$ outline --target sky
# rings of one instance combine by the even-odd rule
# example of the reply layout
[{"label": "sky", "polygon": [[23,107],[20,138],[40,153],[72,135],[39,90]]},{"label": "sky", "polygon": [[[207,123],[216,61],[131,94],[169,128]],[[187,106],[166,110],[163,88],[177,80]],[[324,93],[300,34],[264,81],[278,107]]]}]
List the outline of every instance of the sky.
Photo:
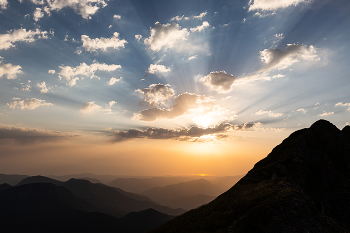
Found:
[{"label": "sky", "polygon": [[349,76],[350,52],[350,2],[346,0],[175,0],[0,0],[0,172],[8,174],[47,175],[59,175],[88,172],[98,174],[138,176],[183,175],[205,174],[214,175],[243,175],[294,131],[308,127],[319,119],[327,119],[341,129],[350,122],[350,80]]}]

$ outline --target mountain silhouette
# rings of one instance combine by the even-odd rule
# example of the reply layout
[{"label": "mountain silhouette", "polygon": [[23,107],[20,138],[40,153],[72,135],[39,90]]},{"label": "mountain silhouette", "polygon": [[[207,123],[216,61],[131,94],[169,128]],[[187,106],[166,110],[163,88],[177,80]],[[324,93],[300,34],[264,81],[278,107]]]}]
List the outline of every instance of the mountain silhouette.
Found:
[{"label": "mountain silhouette", "polygon": [[25,175],[21,175],[13,174],[12,175],[0,174],[0,184],[6,183],[13,186],[18,184],[20,181],[30,176]]},{"label": "mountain silhouette", "polygon": [[43,176],[34,176],[23,179],[18,185],[34,183],[50,183],[58,186],[62,186],[66,188],[76,196],[90,203],[95,207],[95,211],[108,214],[117,217],[121,217],[130,212],[141,211],[151,208],[163,213],[176,216],[185,212],[185,209],[172,209],[158,204],[146,197],[139,195],[125,192],[125,191],[99,183],[92,183],[87,180],[75,179],[73,178],[65,182],[63,182]]},{"label": "mountain silhouette", "polygon": [[117,187],[128,192],[137,193],[141,194],[147,190],[156,187],[163,187],[169,185],[185,182],[198,179],[198,176],[166,176],[162,177],[154,177],[132,178],[118,178],[109,183],[108,185],[113,187]]},{"label": "mountain silhouette", "polygon": [[311,127],[294,132],[279,145],[265,158],[260,161],[233,187],[208,204],[196,209],[189,211],[182,215],[175,218],[156,230],[151,230],[152,233],[165,232],[179,232],[183,233],[198,232],[233,232],[237,233],[276,232],[294,233],[301,232],[319,233],[334,232],[350,232],[350,125],[341,130],[326,120],[318,120]]},{"label": "mountain silhouette", "polygon": [[62,186],[58,186],[48,183],[32,183],[14,187],[7,185],[6,189],[0,190],[0,226],[1,232],[104,232],[133,233],[141,233],[158,226],[173,218],[174,217],[159,212],[155,210],[149,209],[139,212],[132,212],[121,218],[117,218],[110,215],[91,211],[95,210],[92,204],[72,194],[69,190]]},{"label": "mountain silhouette", "polygon": [[[166,186],[164,187],[156,187],[145,191],[143,194],[149,197],[159,203],[163,205],[169,206],[175,208],[179,208],[179,206],[186,207],[186,209],[190,209],[199,206],[208,202],[213,199],[212,196],[216,197],[224,191],[218,187],[210,182],[204,179],[198,179],[194,180]],[[194,196],[199,195],[206,195],[206,198],[198,198],[195,200],[197,203],[190,201],[195,199]]]}]

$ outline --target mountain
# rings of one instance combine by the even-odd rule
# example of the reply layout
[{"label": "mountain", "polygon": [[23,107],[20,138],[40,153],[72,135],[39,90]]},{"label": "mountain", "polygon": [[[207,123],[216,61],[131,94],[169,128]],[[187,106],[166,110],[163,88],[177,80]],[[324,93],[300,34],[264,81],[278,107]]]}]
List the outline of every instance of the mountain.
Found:
[{"label": "mountain", "polygon": [[0,191],[8,189],[12,187],[12,186],[6,183],[4,183],[0,185]]},{"label": "mountain", "polygon": [[118,178],[114,180],[108,184],[110,186],[119,188],[124,190],[128,192],[137,193],[141,194],[147,190],[156,187],[163,187],[168,185],[180,183],[198,179],[198,176],[164,176],[166,177],[162,177],[140,178]]},{"label": "mountain", "polygon": [[13,187],[9,187],[4,190],[0,190],[0,228],[2,232],[105,232],[134,233],[141,233],[159,226],[174,217],[164,214],[152,209],[148,209],[140,212],[132,212],[119,219],[107,214],[92,212],[94,208],[91,204],[82,199],[77,197],[64,187],[48,183],[34,183]]},{"label": "mountain", "polygon": [[98,183],[94,184],[87,180],[71,179],[65,182],[57,181],[57,180],[42,176],[35,176],[33,177],[29,177],[21,181],[18,185],[37,183],[49,183],[65,187],[76,196],[90,203],[95,207],[95,211],[108,214],[117,217],[121,217],[130,212],[145,210],[151,208],[163,213],[176,216],[185,212],[183,209],[172,209],[158,204],[146,197],[137,194],[129,193],[119,189]]},{"label": "mountain", "polygon": [[[185,206],[189,209],[193,208],[194,203],[189,203],[189,207],[187,204],[189,199],[194,199],[193,195],[194,196],[201,194],[205,195],[210,196],[217,196],[224,191],[218,187],[210,182],[204,179],[197,179],[199,180],[194,180],[180,183],[166,186],[164,187],[156,187],[145,191],[143,194],[149,197],[159,203],[163,205],[170,206]],[[197,199],[198,206],[207,203],[207,198],[203,198],[204,202]],[[183,202],[179,203],[181,200],[182,197]],[[212,199],[211,197],[208,199]]]},{"label": "mountain", "polygon": [[238,233],[263,232],[283,232],[287,233],[306,232],[324,233],[329,232],[350,232],[350,125],[341,130],[326,120],[319,120],[309,128],[299,130],[293,133],[279,145],[265,158],[260,161],[233,187],[208,204],[197,209],[192,210],[170,221],[161,227],[150,232],[154,233],[163,232],[180,232],[184,233],[197,232],[233,232]]},{"label": "mountain", "polygon": [[13,186],[18,184],[20,181],[30,176],[24,175],[20,175],[14,174],[12,175],[0,174],[0,184],[6,183]]},{"label": "mountain", "polygon": [[182,196],[168,199],[165,203],[164,201],[164,205],[168,206],[172,208],[179,208],[188,209],[188,210],[196,208],[200,206],[208,203],[216,198],[218,196],[210,196],[203,194],[196,194],[198,195],[188,196]]},{"label": "mountain", "polygon": [[[225,190],[227,190],[237,183],[243,176],[241,175],[238,175],[234,176],[224,176],[216,177],[212,179],[208,179],[210,182],[219,187]],[[207,179],[206,176],[205,179]]]}]

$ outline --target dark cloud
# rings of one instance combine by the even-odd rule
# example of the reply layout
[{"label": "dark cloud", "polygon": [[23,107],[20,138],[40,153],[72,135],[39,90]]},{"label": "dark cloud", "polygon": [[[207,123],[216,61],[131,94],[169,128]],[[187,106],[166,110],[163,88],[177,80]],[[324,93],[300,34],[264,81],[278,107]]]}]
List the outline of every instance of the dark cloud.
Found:
[{"label": "dark cloud", "polygon": [[73,137],[68,135],[57,132],[40,130],[38,129],[26,129],[14,127],[10,127],[8,128],[0,128],[0,144],[3,144],[9,141],[14,141],[14,143],[22,145],[44,142],[61,141],[68,138],[69,137]]},{"label": "dark cloud", "polygon": [[219,92],[226,92],[230,91],[231,87],[233,83],[236,79],[237,78],[230,74],[228,74],[224,71],[219,71],[221,72],[212,72],[208,75],[200,79],[200,83],[201,82],[205,85]]},{"label": "dark cloud", "polygon": [[229,137],[225,133],[232,131],[240,131],[251,130],[255,126],[259,126],[261,123],[246,123],[242,125],[233,125],[229,123],[222,123],[210,128],[201,128],[194,126],[190,128],[176,129],[152,128],[148,128],[144,130],[131,129],[124,131],[115,131],[114,136],[115,138],[111,141],[114,143],[120,142],[132,139],[140,138],[151,139],[168,139],[180,141],[189,141],[194,142],[199,141],[200,137],[207,135],[212,135],[216,137],[216,139],[221,139]]},{"label": "dark cloud", "polygon": [[190,93],[185,93],[179,95],[174,98],[176,103],[176,104],[172,106],[168,109],[158,108],[152,108],[144,110],[139,113],[134,115],[134,119],[140,120],[143,121],[154,121],[158,119],[172,119],[176,117],[184,115],[188,110],[197,108],[201,106],[202,105],[208,104],[212,104],[212,100],[210,98],[203,96]]}]

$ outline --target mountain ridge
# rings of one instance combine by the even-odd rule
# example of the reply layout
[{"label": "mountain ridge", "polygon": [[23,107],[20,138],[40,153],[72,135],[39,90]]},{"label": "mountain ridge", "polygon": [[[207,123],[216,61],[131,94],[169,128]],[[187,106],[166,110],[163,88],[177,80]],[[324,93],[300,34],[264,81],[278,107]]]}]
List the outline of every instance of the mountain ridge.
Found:
[{"label": "mountain ridge", "polygon": [[293,133],[271,151],[267,157],[261,160],[233,187],[208,204],[179,216],[157,229],[149,231],[153,233],[166,232],[179,232],[183,233],[202,232],[234,232],[238,233],[263,232],[316,232],[320,233],[337,232],[350,232],[350,180],[350,126],[345,126],[342,131],[326,120],[319,120],[308,128],[299,130]]}]

